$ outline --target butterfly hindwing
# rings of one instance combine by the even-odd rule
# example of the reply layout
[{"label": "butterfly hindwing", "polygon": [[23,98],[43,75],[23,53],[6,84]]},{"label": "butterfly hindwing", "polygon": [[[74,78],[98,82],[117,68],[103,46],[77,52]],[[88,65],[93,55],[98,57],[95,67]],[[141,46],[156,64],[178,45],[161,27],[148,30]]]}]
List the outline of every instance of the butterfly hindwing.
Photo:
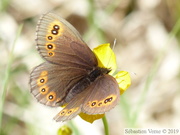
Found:
[{"label": "butterfly hindwing", "polygon": [[104,75],[100,77],[94,82],[86,89],[82,92],[77,95],[63,108],[54,118],[57,121],[64,121],[69,120],[73,118],[79,114],[81,112],[88,114],[92,114],[92,115],[96,114],[100,114],[104,113],[116,106],[119,100],[119,88],[117,83],[116,80],[109,75]]},{"label": "butterfly hindwing", "polygon": [[64,121],[69,120],[73,118],[79,114],[82,110],[82,106],[84,102],[84,101],[88,95],[90,91],[85,90],[75,96],[74,97],[65,107],[66,108],[64,108],[53,118],[57,121]]},{"label": "butterfly hindwing", "polygon": [[117,81],[111,76],[107,74],[105,74],[96,79],[96,80],[85,90],[90,91],[88,95],[85,99],[83,103],[82,110],[82,112],[89,114],[100,114],[108,111],[116,106],[119,100],[120,91],[119,88]]},{"label": "butterfly hindwing", "polygon": [[[80,93],[79,95],[72,99],[67,105],[68,106],[64,106],[66,107],[60,111],[54,118],[56,121],[64,121],[69,120],[73,118],[78,115],[81,111],[82,103],[84,99]],[[78,101],[77,99],[78,97]]]},{"label": "butterfly hindwing", "polygon": [[35,68],[34,69],[31,73],[30,77],[30,81],[31,93],[35,96],[37,100],[43,104],[50,106],[57,106],[61,105],[65,103],[64,100],[65,96],[68,94],[68,90],[69,90],[80,80],[87,74],[85,70],[80,68],[70,67],[65,67],[54,64],[53,64],[46,62],[42,64],[41,64]]}]

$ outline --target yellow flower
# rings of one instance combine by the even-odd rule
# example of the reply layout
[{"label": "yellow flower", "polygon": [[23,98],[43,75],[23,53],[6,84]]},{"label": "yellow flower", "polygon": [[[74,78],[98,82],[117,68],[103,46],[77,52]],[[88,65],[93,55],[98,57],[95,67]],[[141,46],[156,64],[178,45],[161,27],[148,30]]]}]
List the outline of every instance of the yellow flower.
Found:
[{"label": "yellow flower", "polygon": [[[127,89],[131,84],[131,81],[129,73],[125,71],[120,71],[116,74],[114,75],[113,75],[115,71],[116,71],[117,67],[116,58],[114,53],[110,47],[110,46],[109,42],[108,44],[104,44],[100,45],[97,47],[93,49],[93,51],[98,61],[98,66],[103,68],[107,68],[111,69],[111,72],[109,74],[113,76],[117,81],[119,85],[120,91],[120,95],[122,95]],[[101,118],[104,117],[104,114],[89,115],[84,113],[80,113],[79,116],[84,120],[88,122],[92,123],[96,120]]]}]

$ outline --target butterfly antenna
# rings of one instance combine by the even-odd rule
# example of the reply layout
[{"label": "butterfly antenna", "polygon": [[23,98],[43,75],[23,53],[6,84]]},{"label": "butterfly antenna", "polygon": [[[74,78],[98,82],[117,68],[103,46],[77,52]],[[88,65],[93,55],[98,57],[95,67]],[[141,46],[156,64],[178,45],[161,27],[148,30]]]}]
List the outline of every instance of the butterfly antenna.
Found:
[{"label": "butterfly antenna", "polygon": [[[110,56],[108,61],[107,66],[107,68],[109,64],[112,56],[113,54],[114,49],[116,44],[116,38],[115,38],[112,48],[112,52]],[[111,68],[111,70],[112,70],[112,69]]]},{"label": "butterfly antenna", "polygon": [[131,75],[136,76],[138,75],[134,72],[129,72]]},{"label": "butterfly antenna", "polygon": [[115,37],[112,49],[114,52],[114,50],[116,43],[116,39]]}]

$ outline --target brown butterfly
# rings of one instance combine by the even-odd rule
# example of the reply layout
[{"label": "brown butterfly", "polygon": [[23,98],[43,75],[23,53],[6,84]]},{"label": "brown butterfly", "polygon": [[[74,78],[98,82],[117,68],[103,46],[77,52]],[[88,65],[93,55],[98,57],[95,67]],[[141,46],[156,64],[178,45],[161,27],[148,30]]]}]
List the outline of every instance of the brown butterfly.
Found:
[{"label": "brown butterfly", "polygon": [[101,114],[106,112],[113,108],[118,103],[120,94],[119,91],[119,87],[117,82],[112,76],[108,75],[110,69],[98,67],[98,63],[94,53],[90,49],[82,39],[80,35],[74,27],[65,20],[52,12],[45,14],[41,17],[37,26],[37,49],[40,54],[45,60],[45,62],[34,68],[30,75],[30,82],[31,92],[38,101],[39,102],[48,106],[56,107],[65,105],[65,107],[53,118],[57,121],[64,121],[72,119],[76,116],[81,112],[88,114]]}]

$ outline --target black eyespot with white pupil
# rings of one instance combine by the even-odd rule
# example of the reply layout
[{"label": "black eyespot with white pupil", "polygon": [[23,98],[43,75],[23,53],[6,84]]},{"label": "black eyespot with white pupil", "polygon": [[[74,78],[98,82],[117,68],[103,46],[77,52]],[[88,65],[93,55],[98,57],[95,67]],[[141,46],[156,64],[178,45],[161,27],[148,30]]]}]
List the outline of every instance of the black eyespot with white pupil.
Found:
[{"label": "black eyespot with white pupil", "polygon": [[110,99],[109,97],[109,102],[113,101],[112,100],[112,96]]},{"label": "black eyespot with white pupil", "polygon": [[40,83],[44,83],[45,80],[44,79],[40,79]]},{"label": "black eyespot with white pupil", "polygon": [[98,105],[99,106],[103,105],[102,104],[101,101]]},{"label": "black eyespot with white pupil", "polygon": [[48,36],[48,39],[51,40],[54,38],[52,36]]},{"label": "black eyespot with white pupil", "polygon": [[53,49],[53,45],[51,44],[49,44],[47,45],[48,49]]},{"label": "black eyespot with white pupil", "polygon": [[49,56],[53,56],[53,53],[51,52],[49,52]]},{"label": "black eyespot with white pupil", "polygon": [[113,98],[111,97],[104,100],[105,105],[107,102],[111,102]]},{"label": "black eyespot with white pupil", "polygon": [[68,114],[72,113],[71,109],[69,112],[68,110]]},{"label": "black eyespot with white pupil", "polygon": [[49,99],[52,100],[53,99],[53,95],[49,95]]},{"label": "black eyespot with white pupil", "polygon": [[97,105],[96,104],[96,102],[94,102],[90,105],[93,106]]},{"label": "black eyespot with white pupil", "polygon": [[60,27],[58,25],[54,25],[53,27],[55,30],[59,30]]},{"label": "black eyespot with white pupil", "polygon": [[45,88],[42,88],[41,91],[44,92],[46,91]]},{"label": "black eyespot with white pupil", "polygon": [[58,31],[57,30],[53,30],[51,31],[53,35],[57,35],[58,33]]},{"label": "black eyespot with white pupil", "polygon": [[60,28],[58,25],[54,25],[52,30],[51,31],[51,32],[53,35],[57,35]]}]

